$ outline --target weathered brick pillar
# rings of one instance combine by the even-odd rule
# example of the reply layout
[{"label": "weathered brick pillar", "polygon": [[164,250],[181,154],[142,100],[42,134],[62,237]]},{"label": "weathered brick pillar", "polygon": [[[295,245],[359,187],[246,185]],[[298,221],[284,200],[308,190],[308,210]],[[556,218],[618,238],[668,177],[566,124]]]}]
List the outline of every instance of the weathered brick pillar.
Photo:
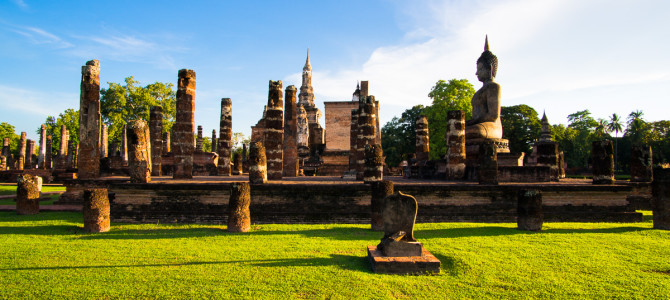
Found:
[{"label": "weathered brick pillar", "polygon": [[363,97],[361,93],[361,97],[359,101],[359,107],[358,128],[359,134],[357,138],[357,174],[356,176],[357,180],[363,180],[365,165],[365,145],[374,145],[375,137],[375,96],[369,96]]},{"label": "weathered brick pillar", "polygon": [[111,142],[110,141],[109,146],[108,153],[110,157],[120,156],[119,152],[118,151],[119,144],[118,140],[115,140]]},{"label": "weathered brick pillar", "polygon": [[82,68],[79,120],[79,146],[77,156],[78,179],[91,179],[98,178],[100,174],[100,136],[101,124],[100,101],[100,85],[99,80],[100,66],[98,60],[90,60]]},{"label": "weathered brick pillar", "polygon": [[249,172],[249,164],[247,152],[247,145],[243,143],[242,156],[242,161],[243,163],[242,166],[244,174]]},{"label": "weathered brick pillar", "polygon": [[418,161],[425,161],[429,160],[429,133],[428,120],[425,115],[422,115],[417,118],[416,123],[416,157]]},{"label": "weathered brick pillar", "polygon": [[285,99],[284,120],[283,155],[283,176],[288,177],[297,177],[299,172],[298,160],[297,137],[297,109],[296,96],[297,90],[295,86],[291,85],[286,88],[285,93],[286,101]]},{"label": "weathered brick pillar", "polygon": [[44,165],[46,169],[52,169],[53,165],[52,158],[52,143],[53,143],[51,134],[50,136],[49,134],[46,139],[45,161]]},{"label": "weathered brick pillar", "polygon": [[265,148],[261,142],[253,142],[250,146],[250,150],[248,162],[249,164],[249,177],[250,183],[255,184],[261,184],[267,182],[267,163],[265,151]]},{"label": "weathered brick pillar", "polygon": [[163,155],[166,155],[171,152],[171,147],[170,149],[171,144],[170,139],[170,132],[167,132],[163,133],[163,147],[162,151]]},{"label": "weathered brick pillar", "polygon": [[608,140],[601,141],[596,141],[592,142],[592,153],[593,175],[593,184],[612,184],[614,181],[614,168],[613,149],[612,142]]},{"label": "weathered brick pillar", "polygon": [[83,207],[84,231],[92,233],[106,232],[110,230],[110,206],[107,189],[103,188],[94,188],[92,189],[85,189],[83,193],[83,200],[84,198]]},{"label": "weathered brick pillar", "polygon": [[538,190],[519,190],[517,196],[518,205],[517,208],[517,225],[519,230],[534,231],[541,231],[543,223],[542,198],[542,193]]},{"label": "weathered brick pillar", "polygon": [[65,125],[61,125],[60,140],[59,149],[58,153],[57,162],[55,165],[55,168],[60,169],[67,169],[67,162],[69,139],[68,131]]},{"label": "weathered brick pillar", "polygon": [[129,173],[131,183],[147,183],[151,181],[151,167],[152,169],[150,142],[150,131],[148,126],[144,120],[135,120],[134,121],[130,121],[128,125],[127,138],[129,145]]},{"label": "weathered brick pillar", "polygon": [[194,131],[195,85],[196,76],[194,70],[181,69],[178,74],[178,85],[176,111],[176,121],[173,127],[173,140],[174,167],[173,178],[178,179],[188,179],[192,178],[193,162],[193,155],[194,149],[193,145],[194,139],[193,133]]},{"label": "weathered brick pillar", "polygon": [[297,113],[297,142],[298,148],[309,148],[309,124],[307,114],[305,109],[303,105],[299,105]]},{"label": "weathered brick pillar", "polygon": [[653,171],[652,148],[647,145],[633,145],[631,150],[630,167],[631,182],[651,182],[653,178]]},{"label": "weathered brick pillar", "polygon": [[218,153],[217,148],[218,141],[216,135],[216,130],[214,129],[212,130],[211,141],[211,147],[210,151],[216,153]]},{"label": "weathered brick pillar", "polygon": [[8,170],[7,169],[7,157],[3,156],[0,156],[0,171]]},{"label": "weathered brick pillar", "polygon": [[16,211],[18,215],[31,215],[39,213],[39,187],[41,184],[41,177],[28,174],[22,174],[18,176],[17,182]]},{"label": "weathered brick pillar", "polygon": [[464,178],[466,165],[465,130],[465,111],[457,110],[447,112],[447,127],[446,136],[447,158],[447,179],[454,180],[460,180]]},{"label": "weathered brick pillar", "polygon": [[105,158],[109,156],[108,149],[109,142],[108,139],[108,126],[104,123],[102,123],[101,130],[100,154],[100,158]]},{"label": "weathered brick pillar", "polygon": [[372,230],[377,231],[384,231],[384,222],[382,217],[382,213],[383,203],[384,198],[394,193],[394,186],[392,181],[386,180],[371,182],[371,185],[371,226]]},{"label": "weathered brick pillar", "polygon": [[233,163],[232,174],[235,175],[239,175],[243,173],[243,163],[241,155],[238,153],[234,153],[233,158]]},{"label": "weathered brick pillar", "polygon": [[365,152],[365,159],[364,182],[369,183],[377,181],[381,181],[383,178],[383,170],[384,158],[382,148],[380,144],[373,145],[366,145]]},{"label": "weathered brick pillar", "polygon": [[27,147],[26,142],[27,144],[26,136],[26,132],[21,132],[20,139],[20,141],[18,153],[18,160],[16,165],[16,169],[19,170],[23,170],[26,162],[26,151]]},{"label": "weathered brick pillar", "polygon": [[7,137],[8,138],[3,138],[3,143],[2,154],[1,152],[2,157],[5,157],[5,167],[1,170],[8,170],[12,168],[11,165],[12,165],[11,156],[11,150],[10,142],[11,144],[11,139]]},{"label": "weathered brick pillar", "polygon": [[122,131],[121,146],[120,153],[123,161],[127,164],[128,160],[128,147],[127,134],[128,128],[127,130],[127,125],[124,124]]},{"label": "weathered brick pillar", "polygon": [[150,110],[149,130],[150,134],[151,142],[151,176],[161,176],[162,174],[163,138],[162,139],[163,134],[162,130],[163,126],[163,108],[160,106],[152,106]]},{"label": "weathered brick pillar", "polygon": [[228,208],[228,226],[227,231],[232,232],[248,232],[250,229],[250,212],[249,207],[251,198],[250,195],[250,184],[247,182],[236,182],[231,185],[231,189]]},{"label": "weathered brick pillar", "polygon": [[565,158],[564,153],[565,152],[561,151],[559,153],[559,178],[565,178]]},{"label": "weathered brick pillar", "polygon": [[40,140],[38,156],[38,168],[41,169],[46,169],[45,158],[46,160],[46,151],[47,147],[46,142],[46,125],[42,123],[40,130]]},{"label": "weathered brick pillar", "polygon": [[266,117],[265,142],[264,145],[266,150],[267,160],[267,177],[271,180],[278,180],[282,179],[283,169],[283,132],[284,128],[283,105],[282,81],[271,81],[269,83],[269,90]]},{"label": "weathered brick pillar", "polygon": [[35,152],[35,141],[28,139],[27,142],[27,146],[25,156],[25,162],[24,169],[33,169],[33,165],[34,163],[33,159],[33,155]]},{"label": "weathered brick pillar", "polygon": [[550,167],[550,181],[558,181],[560,176],[559,164],[560,160],[558,148],[558,143],[554,142],[543,142],[541,141],[536,143],[537,155],[537,166],[546,166]]},{"label": "weathered brick pillar", "polygon": [[658,229],[670,230],[670,168],[657,168],[659,167],[653,169],[652,196],[653,228]]},{"label": "weathered brick pillar", "polygon": [[350,139],[349,162],[349,171],[356,171],[357,161],[357,140],[359,132],[358,131],[358,109],[352,109],[351,112],[350,135]]},{"label": "weathered brick pillar", "polygon": [[78,149],[77,145],[75,145],[73,140],[68,140],[68,149],[66,159],[66,163],[65,168],[68,169],[72,169],[76,168],[77,164],[77,155]]},{"label": "weathered brick pillar", "polygon": [[195,147],[195,151],[197,152],[203,152],[203,141],[202,126],[198,125],[197,128],[196,149]]},{"label": "weathered brick pillar", "polygon": [[231,166],[232,136],[232,102],[230,98],[222,98],[221,103],[220,124],[218,146],[217,150],[219,155],[217,168],[219,176],[231,176]]},{"label": "weathered brick pillar", "polygon": [[497,157],[497,152],[496,145],[492,142],[484,142],[479,147],[479,155],[478,178],[479,184],[487,184],[498,185],[498,177],[497,170],[498,166]]}]

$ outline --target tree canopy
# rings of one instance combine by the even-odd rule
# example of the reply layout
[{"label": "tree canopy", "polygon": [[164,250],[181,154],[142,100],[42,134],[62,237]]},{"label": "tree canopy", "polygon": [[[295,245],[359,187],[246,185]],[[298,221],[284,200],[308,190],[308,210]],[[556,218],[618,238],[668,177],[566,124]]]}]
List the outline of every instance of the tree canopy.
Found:
[{"label": "tree canopy", "polygon": [[511,152],[516,153],[524,152],[529,156],[532,152],[533,144],[539,137],[541,129],[541,123],[535,110],[530,106],[522,104],[523,105],[509,106],[505,106],[501,107],[501,121],[503,128],[503,138],[508,139]]},{"label": "tree canopy", "polygon": [[429,123],[429,137],[430,159],[441,159],[446,153],[446,141],[445,141],[447,122],[447,113],[451,110],[461,110],[465,112],[465,120],[470,119],[472,115],[472,109],[471,100],[475,92],[473,85],[469,83],[467,79],[452,79],[447,82],[443,80],[439,80],[431,89],[428,96],[433,99],[431,106],[426,107],[423,113],[427,116]]},{"label": "tree canopy", "polygon": [[401,161],[405,159],[404,155],[415,152],[416,130],[416,120],[423,112],[425,108],[423,105],[417,105],[402,113],[401,118],[395,117],[389,122],[384,125],[381,130],[382,140],[382,146],[386,159],[386,163],[391,166],[397,166]]},{"label": "tree canopy", "polygon": [[10,152],[16,156],[18,155],[18,150],[20,139],[20,135],[16,134],[15,132],[15,128],[14,126],[10,124],[5,122],[1,122],[0,125],[0,139],[9,138],[10,138]]}]

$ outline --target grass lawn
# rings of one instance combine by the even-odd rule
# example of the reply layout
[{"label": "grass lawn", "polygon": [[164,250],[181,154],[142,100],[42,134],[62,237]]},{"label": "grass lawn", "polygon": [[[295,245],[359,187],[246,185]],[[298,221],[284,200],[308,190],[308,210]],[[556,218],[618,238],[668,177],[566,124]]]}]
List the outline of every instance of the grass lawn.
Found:
[{"label": "grass lawn", "polygon": [[335,298],[620,298],[670,298],[670,231],[653,230],[648,211],[644,222],[628,224],[604,223],[545,223],[544,231],[536,234],[515,230],[515,224],[440,223],[416,225],[415,235],[442,263],[442,273],[436,276],[405,276],[372,274],[366,256],[366,246],[378,243],[381,233],[370,231],[366,225],[254,225],[251,233],[226,233],[224,225],[112,224],[111,232],[100,234],[82,233],[82,218],[80,213],[43,213],[32,216],[18,216],[12,212],[0,212],[0,298]]}]

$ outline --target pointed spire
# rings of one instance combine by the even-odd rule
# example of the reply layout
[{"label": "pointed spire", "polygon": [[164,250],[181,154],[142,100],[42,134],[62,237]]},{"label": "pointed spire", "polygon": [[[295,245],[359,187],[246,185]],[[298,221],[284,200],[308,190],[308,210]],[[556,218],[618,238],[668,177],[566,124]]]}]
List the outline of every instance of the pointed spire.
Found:
[{"label": "pointed spire", "polygon": [[305,69],[311,69],[311,66],[309,56],[309,48],[307,48],[307,55],[306,62],[304,68]]},{"label": "pointed spire", "polygon": [[544,122],[548,122],[548,120],[546,116],[546,111],[543,111],[543,116],[541,120]]},{"label": "pointed spire", "polygon": [[485,40],[484,52],[485,51],[489,51],[488,39],[488,35],[486,35]]}]

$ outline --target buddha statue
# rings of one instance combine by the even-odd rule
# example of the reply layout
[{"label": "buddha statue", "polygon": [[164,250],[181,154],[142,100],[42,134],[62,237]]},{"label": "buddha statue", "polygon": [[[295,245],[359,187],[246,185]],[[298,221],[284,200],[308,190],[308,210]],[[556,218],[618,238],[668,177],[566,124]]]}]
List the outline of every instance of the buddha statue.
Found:
[{"label": "buddha statue", "polygon": [[488,40],[486,36],[484,51],[477,61],[477,69],[476,73],[478,80],[482,82],[483,86],[475,93],[471,101],[472,107],[472,119],[466,121],[465,135],[466,139],[502,139],[502,126],[500,118],[501,105],[500,98],[500,86],[493,81],[496,75],[498,62],[497,58],[489,49]]}]

